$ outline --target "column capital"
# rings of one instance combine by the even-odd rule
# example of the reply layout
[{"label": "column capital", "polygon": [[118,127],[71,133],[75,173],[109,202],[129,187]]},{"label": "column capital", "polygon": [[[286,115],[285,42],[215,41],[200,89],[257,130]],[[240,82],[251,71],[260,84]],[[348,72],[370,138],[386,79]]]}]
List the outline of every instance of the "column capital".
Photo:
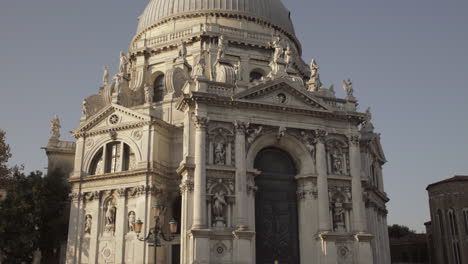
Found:
[{"label": "column capital", "polygon": [[360,135],[350,135],[349,137],[348,135],[349,141],[352,144],[350,145],[358,146],[360,141],[360,137],[361,139]]},{"label": "column capital", "polygon": [[198,128],[203,129],[207,127],[209,122],[210,121],[208,117],[197,116],[193,116],[193,120],[195,124],[196,128]]},{"label": "column capital", "polygon": [[236,121],[232,124],[234,124],[234,127],[236,131],[236,134],[245,135],[247,127],[248,127],[248,124],[244,122],[238,121]]},{"label": "column capital", "polygon": [[321,143],[325,143],[326,137],[328,136],[328,132],[326,130],[322,130],[320,129],[315,131],[317,142]]}]

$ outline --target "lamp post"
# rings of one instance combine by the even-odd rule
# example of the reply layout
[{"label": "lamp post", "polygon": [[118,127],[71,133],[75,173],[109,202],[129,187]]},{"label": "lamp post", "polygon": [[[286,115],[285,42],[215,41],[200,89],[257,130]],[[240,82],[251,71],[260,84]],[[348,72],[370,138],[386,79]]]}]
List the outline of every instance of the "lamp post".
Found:
[{"label": "lamp post", "polygon": [[135,232],[139,241],[143,241],[153,245],[154,247],[154,263],[156,264],[157,258],[157,248],[161,246],[161,239],[168,242],[174,240],[174,235],[177,231],[178,223],[174,219],[169,222],[170,229],[171,235],[166,235],[162,229],[162,225],[160,220],[160,216],[164,215],[166,208],[164,205],[157,204],[153,206],[153,215],[155,219],[155,225],[149,231],[145,238],[140,238],[139,236],[142,230],[143,222],[139,219],[135,222],[134,227]]}]

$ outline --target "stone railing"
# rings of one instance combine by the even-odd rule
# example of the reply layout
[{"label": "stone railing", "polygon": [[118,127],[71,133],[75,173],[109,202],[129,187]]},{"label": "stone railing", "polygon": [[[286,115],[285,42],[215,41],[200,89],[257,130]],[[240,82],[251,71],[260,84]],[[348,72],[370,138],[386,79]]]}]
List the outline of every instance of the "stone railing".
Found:
[{"label": "stone railing", "polygon": [[241,40],[245,42],[251,42],[256,43],[260,42],[266,44],[272,41],[272,36],[268,34],[258,33],[256,32],[243,30],[231,27],[216,25],[218,24],[198,24],[191,27],[185,28],[181,30],[171,33],[167,34],[163,34],[158,36],[146,39],[140,39],[135,41],[132,45],[132,49],[135,50],[147,48],[153,48],[159,46],[167,45],[167,43],[189,38],[189,37],[199,35],[203,33],[215,35],[224,35],[229,38],[233,39],[237,39]]},{"label": "stone railing", "polygon": [[345,104],[348,102],[344,99],[327,97],[319,97],[323,99],[324,103],[328,105],[333,107],[335,110],[344,111],[345,111]]},{"label": "stone railing", "polygon": [[230,97],[234,95],[234,93],[235,87],[231,86],[224,85],[221,83],[217,84],[210,84],[208,87],[208,93],[217,94],[215,95],[224,96]]}]

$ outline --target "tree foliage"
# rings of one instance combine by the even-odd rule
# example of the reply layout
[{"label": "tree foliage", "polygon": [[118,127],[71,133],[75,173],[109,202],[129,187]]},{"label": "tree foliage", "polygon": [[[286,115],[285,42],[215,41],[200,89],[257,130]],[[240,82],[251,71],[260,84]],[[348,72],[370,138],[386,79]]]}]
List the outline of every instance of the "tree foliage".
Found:
[{"label": "tree foliage", "polygon": [[395,224],[388,227],[388,229],[389,237],[392,238],[397,238],[397,239],[410,235],[416,234],[416,231],[410,229],[409,227],[401,225]]},{"label": "tree foliage", "polygon": [[7,165],[8,160],[11,158],[10,146],[6,143],[6,132],[0,129],[0,180],[4,179],[8,176],[10,171]]},{"label": "tree foliage", "polygon": [[5,263],[19,263],[24,262],[31,263],[34,251],[38,248],[41,250],[43,263],[55,263],[58,258],[60,243],[65,240],[68,224],[67,226],[68,212],[67,210],[69,189],[64,176],[60,171],[55,171],[44,177],[40,171],[33,172],[26,176],[22,171],[16,168],[12,171],[7,188],[7,197],[4,201],[0,203],[0,249],[3,255]]}]

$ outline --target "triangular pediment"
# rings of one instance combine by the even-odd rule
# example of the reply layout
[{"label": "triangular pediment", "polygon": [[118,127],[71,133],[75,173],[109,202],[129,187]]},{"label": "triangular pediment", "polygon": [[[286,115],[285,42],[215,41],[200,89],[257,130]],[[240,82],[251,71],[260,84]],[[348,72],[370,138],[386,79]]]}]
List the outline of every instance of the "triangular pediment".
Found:
[{"label": "triangular pediment", "polygon": [[132,126],[149,121],[151,120],[150,116],[145,115],[137,112],[131,109],[115,104],[111,104],[100,111],[94,115],[88,120],[81,124],[80,127],[73,131],[73,135],[84,133],[89,133],[106,130],[114,128],[119,128],[128,126]]},{"label": "triangular pediment", "polygon": [[238,94],[234,98],[235,100],[256,102],[258,104],[275,105],[288,108],[298,108],[306,110],[325,111],[330,111],[328,106],[321,102],[321,100],[308,93],[305,88],[284,78],[276,80],[268,81]]}]

